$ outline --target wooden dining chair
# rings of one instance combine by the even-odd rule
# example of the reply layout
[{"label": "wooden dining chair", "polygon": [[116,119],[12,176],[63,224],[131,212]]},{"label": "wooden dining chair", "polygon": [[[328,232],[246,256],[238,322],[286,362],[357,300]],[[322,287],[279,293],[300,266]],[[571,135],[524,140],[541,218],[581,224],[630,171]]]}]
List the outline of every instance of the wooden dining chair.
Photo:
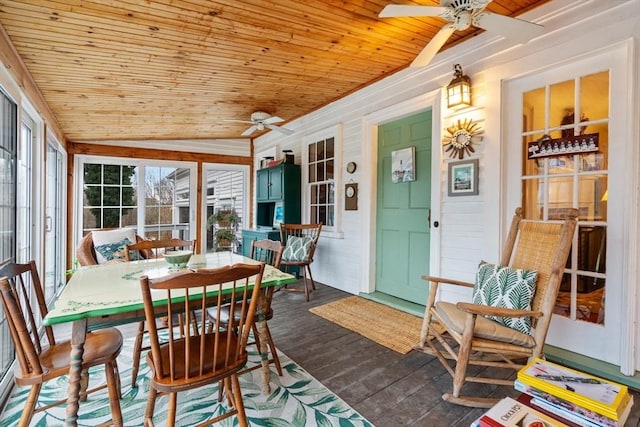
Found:
[{"label": "wooden dining chair", "polygon": [[[518,370],[524,366],[524,361],[543,356],[544,345],[567,259],[569,255],[579,213],[577,209],[564,209],[561,215],[564,219],[560,221],[549,221],[522,219],[522,209],[518,208],[515,212],[499,265],[480,263],[474,284],[460,281],[427,276],[423,277],[430,285],[419,345],[413,349],[435,356],[453,377],[453,391],[442,396],[448,402],[471,407],[492,407],[499,399],[462,396],[462,388],[466,381],[496,385],[513,385],[513,379],[505,380],[493,377],[468,375],[468,365],[503,368]],[[439,288],[448,285],[473,288],[473,302],[459,302],[455,304],[443,301],[435,301]]]},{"label": "wooden dining chair", "polygon": [[[33,260],[26,264],[7,263],[0,267],[0,294],[4,311],[15,348],[17,363],[14,373],[15,383],[20,386],[31,387],[18,425],[22,427],[28,426],[34,414],[66,402],[66,399],[47,403],[36,408],[43,382],[69,375],[71,347],[70,340],[56,340],[52,326],[40,326],[39,323],[48,313],[43,291],[35,263]],[[107,387],[113,423],[123,423],[120,405],[120,382],[117,365],[117,358],[122,348],[123,340],[121,333],[116,328],[107,328],[88,333],[85,340],[82,367],[83,371],[95,366],[104,365],[107,383],[86,391],[80,397]]]},{"label": "wooden dining chair", "polygon": [[[156,398],[160,395],[169,395],[168,413],[166,417],[168,426],[176,425],[177,393],[223,380],[226,394],[231,407],[229,411],[211,418],[206,424],[212,424],[236,414],[240,426],[246,426],[247,422],[238,375],[247,363],[248,357],[246,349],[249,333],[253,324],[265,263],[255,264],[236,264],[215,269],[188,270],[163,277],[153,279],[143,276],[140,281],[151,346],[147,359],[152,375],[145,415],[145,425],[153,425]],[[231,311],[235,313],[235,306],[240,304],[242,316],[237,320],[234,315],[229,318],[229,327],[225,329],[219,328],[197,334],[190,329],[183,335],[174,322],[174,315],[183,314],[190,321],[196,307],[199,318],[195,320],[203,325],[206,320],[206,307],[211,304],[217,308],[219,315],[227,298],[232,302]],[[162,294],[163,305],[159,306],[167,314],[169,326],[166,341],[161,342],[155,320],[157,309],[151,295],[152,289],[157,300]],[[252,286],[248,280],[255,276]],[[219,316],[215,321],[220,324]]]},{"label": "wooden dining chair", "polygon": [[[309,301],[309,296],[310,292],[316,289],[310,267],[313,261],[313,259],[323,224],[292,224],[280,223],[280,238],[281,242],[285,247],[282,257],[281,265],[285,271],[289,271],[290,267],[297,267],[302,270],[305,296],[306,301]],[[298,291],[298,289],[287,288],[289,290]],[[307,280],[307,273],[309,277],[309,283]]]},{"label": "wooden dining chair", "polygon": [[[282,369],[275,345],[268,325],[268,321],[273,318],[273,310],[271,304],[276,287],[269,286],[264,289],[264,297],[259,301],[259,305],[256,315],[259,321],[264,320],[264,336],[267,340],[266,344],[271,356],[268,360],[269,364],[274,363],[279,376],[283,375]],[[280,267],[281,259],[284,248],[280,242],[267,239],[252,242],[250,256],[254,260],[263,262],[276,268]],[[229,321],[231,304],[226,304],[222,306],[222,311],[218,317],[217,311],[217,307],[213,307],[207,310],[210,332],[215,325],[216,319],[219,319],[219,326],[227,329]],[[252,327],[254,337],[254,341],[249,343],[257,346],[258,351],[261,351],[260,335],[258,329],[259,324],[255,323]],[[237,321],[242,315],[240,310],[242,307],[236,304],[234,315]],[[260,364],[244,370],[241,373],[260,368]]]},{"label": "wooden dining chair", "polygon": [[141,240],[133,244],[125,245],[125,261],[132,261],[133,253],[137,253],[136,259],[155,259],[162,258],[165,251],[169,250],[180,249],[189,250],[194,253],[196,245],[196,240],[185,240],[177,238],[173,238],[169,239],[149,240]]},{"label": "wooden dining chair", "polygon": [[[195,252],[196,240],[185,240],[176,238],[161,240],[141,240],[134,244],[124,246],[125,261],[130,261],[134,258],[133,253],[137,253],[136,260],[143,258],[148,259],[157,259],[162,257],[164,251],[174,249],[188,249]],[[141,355],[143,351],[151,349],[149,345],[143,345],[144,338],[147,331],[147,327],[145,321],[140,321],[138,325],[132,356],[133,360],[132,373],[132,387],[136,387]]]}]

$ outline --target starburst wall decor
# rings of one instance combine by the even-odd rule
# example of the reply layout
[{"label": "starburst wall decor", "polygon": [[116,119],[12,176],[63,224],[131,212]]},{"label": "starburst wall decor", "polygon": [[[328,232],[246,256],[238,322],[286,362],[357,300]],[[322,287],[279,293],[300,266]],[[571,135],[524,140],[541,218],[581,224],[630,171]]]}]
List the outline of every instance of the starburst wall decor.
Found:
[{"label": "starburst wall decor", "polygon": [[449,152],[450,157],[454,158],[463,159],[465,154],[472,155],[475,151],[472,145],[481,141],[483,137],[479,135],[483,132],[482,131],[477,123],[470,119],[461,120],[457,120],[457,123],[447,128],[448,136],[445,136],[444,142],[445,152]]}]

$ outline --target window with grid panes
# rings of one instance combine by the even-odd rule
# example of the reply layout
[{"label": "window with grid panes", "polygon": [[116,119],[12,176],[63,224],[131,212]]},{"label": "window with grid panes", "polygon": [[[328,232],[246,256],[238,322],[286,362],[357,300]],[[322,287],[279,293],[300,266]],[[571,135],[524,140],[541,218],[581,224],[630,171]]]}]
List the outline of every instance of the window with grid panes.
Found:
[{"label": "window with grid panes", "polygon": [[309,223],[321,223],[328,227],[333,227],[335,223],[335,137],[329,137],[329,138],[318,140],[308,145],[308,170],[309,218]]}]

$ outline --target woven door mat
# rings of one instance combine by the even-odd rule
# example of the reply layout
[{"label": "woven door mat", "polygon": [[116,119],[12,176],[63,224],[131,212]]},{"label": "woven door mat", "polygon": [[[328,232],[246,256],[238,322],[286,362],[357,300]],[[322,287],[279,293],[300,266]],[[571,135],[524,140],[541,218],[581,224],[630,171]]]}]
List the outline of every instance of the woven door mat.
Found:
[{"label": "woven door mat", "polygon": [[323,305],[311,308],[308,311],[361,335],[377,343],[400,353],[406,354],[419,343],[422,324],[422,318],[358,296],[351,296]]}]

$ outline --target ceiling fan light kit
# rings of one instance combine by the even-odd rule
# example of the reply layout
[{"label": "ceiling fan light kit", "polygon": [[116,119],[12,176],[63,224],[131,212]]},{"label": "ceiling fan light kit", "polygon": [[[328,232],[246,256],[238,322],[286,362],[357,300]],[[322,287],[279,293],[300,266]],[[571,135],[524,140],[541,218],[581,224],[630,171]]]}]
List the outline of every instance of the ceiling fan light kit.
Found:
[{"label": "ceiling fan light kit", "polygon": [[471,106],[471,82],[469,77],[463,74],[462,68],[460,64],[454,64],[454,77],[448,85],[446,89],[447,103],[448,108],[459,108]]},{"label": "ceiling fan light kit", "polygon": [[379,17],[384,18],[390,17],[431,16],[437,16],[449,21],[429,42],[411,64],[411,67],[417,67],[426,66],[438,52],[455,31],[462,31],[472,26],[496,33],[520,43],[525,43],[531,39],[541,35],[544,31],[544,27],[534,23],[486,11],[484,10],[492,0],[441,0],[439,6],[403,5],[388,5],[380,12]]}]

